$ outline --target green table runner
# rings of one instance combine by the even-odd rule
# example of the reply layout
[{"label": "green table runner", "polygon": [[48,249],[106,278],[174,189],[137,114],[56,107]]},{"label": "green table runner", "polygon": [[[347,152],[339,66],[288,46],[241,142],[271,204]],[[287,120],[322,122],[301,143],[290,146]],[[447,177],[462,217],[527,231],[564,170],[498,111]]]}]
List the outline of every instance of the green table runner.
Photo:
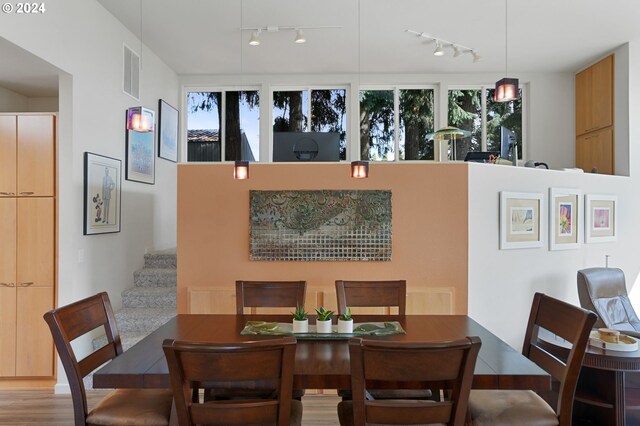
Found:
[{"label": "green table runner", "polygon": [[353,333],[337,333],[337,325],[332,325],[332,333],[317,333],[315,324],[309,324],[309,332],[305,333],[293,333],[292,327],[292,323],[286,323],[259,321],[248,321],[240,335],[267,335],[278,336],[295,335],[297,339],[302,340],[343,339],[348,339],[355,336],[381,336],[399,334],[406,334],[400,323],[396,321],[380,322],[354,323]]}]

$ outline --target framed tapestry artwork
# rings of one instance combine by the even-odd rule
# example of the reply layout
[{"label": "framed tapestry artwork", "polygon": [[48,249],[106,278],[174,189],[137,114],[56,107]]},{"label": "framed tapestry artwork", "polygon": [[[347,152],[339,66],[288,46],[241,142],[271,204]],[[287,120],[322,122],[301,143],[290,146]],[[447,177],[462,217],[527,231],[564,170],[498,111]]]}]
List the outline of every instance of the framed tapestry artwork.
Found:
[{"label": "framed tapestry artwork", "polygon": [[174,162],[178,162],[178,131],[179,115],[178,110],[173,107],[161,99],[159,100],[158,135],[158,157]]},{"label": "framed tapestry artwork", "polygon": [[617,196],[613,195],[592,195],[590,194],[585,196],[585,205],[586,243],[605,242],[617,241]]},{"label": "framed tapestry artwork", "polygon": [[121,227],[121,177],[122,169],[120,160],[88,152],[84,153],[84,235],[88,235],[119,232]]},{"label": "framed tapestry artwork", "polygon": [[500,194],[500,242],[499,246],[501,250],[510,249],[542,247],[543,243],[544,227],[544,223],[541,214],[544,210],[544,201],[543,194],[539,193],[526,193],[508,192],[502,191]]},{"label": "framed tapestry artwork", "polygon": [[[145,132],[141,132],[133,130],[127,130],[126,169],[126,178],[127,180],[150,184],[154,184],[155,180],[155,135],[153,131]],[[153,118],[153,111],[147,110],[151,113]]]},{"label": "framed tapestry artwork", "polygon": [[549,217],[549,250],[556,250],[575,249],[579,248],[583,238],[581,191],[577,189],[559,188],[550,188]]}]

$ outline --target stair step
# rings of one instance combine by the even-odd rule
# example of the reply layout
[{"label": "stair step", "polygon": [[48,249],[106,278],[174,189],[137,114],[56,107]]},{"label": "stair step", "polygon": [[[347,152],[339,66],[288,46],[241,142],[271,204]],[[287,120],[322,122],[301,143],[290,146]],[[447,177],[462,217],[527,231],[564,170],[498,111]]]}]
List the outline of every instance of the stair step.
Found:
[{"label": "stair step", "polygon": [[121,295],[124,308],[176,308],[176,287],[172,286],[170,287],[134,287],[123,291]]},{"label": "stair step", "polygon": [[176,252],[175,248],[173,249],[163,250],[145,254],[144,257],[145,264],[144,264],[146,268],[176,268],[177,263],[176,258]]},{"label": "stair step", "polygon": [[132,332],[145,332],[150,333],[164,324],[176,315],[176,308],[124,308],[115,314],[117,326],[121,334]]},{"label": "stair step", "polygon": [[176,286],[177,280],[177,272],[175,269],[161,268],[145,268],[134,272],[134,285],[140,287],[159,287]]}]

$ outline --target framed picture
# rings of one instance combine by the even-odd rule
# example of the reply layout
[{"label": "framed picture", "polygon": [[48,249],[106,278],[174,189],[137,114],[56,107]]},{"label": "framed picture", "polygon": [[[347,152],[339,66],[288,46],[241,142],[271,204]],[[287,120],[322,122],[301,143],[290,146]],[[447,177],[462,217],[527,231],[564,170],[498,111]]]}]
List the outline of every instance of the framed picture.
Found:
[{"label": "framed picture", "polygon": [[174,162],[178,162],[178,131],[179,115],[178,110],[173,107],[161,99],[159,101],[159,115],[158,119],[159,123],[158,138],[158,157]]},{"label": "framed picture", "polygon": [[526,193],[508,192],[502,191],[500,194],[500,249],[536,248],[543,246],[544,224],[541,214],[544,210],[544,201],[543,194],[539,193]]},{"label": "framed picture", "polygon": [[122,169],[120,160],[88,152],[84,153],[84,235],[88,235],[119,232],[121,228],[121,177]]},{"label": "framed picture", "polygon": [[[127,135],[126,140],[127,144],[126,155],[126,180],[135,181],[150,184],[154,184],[155,180],[155,140],[153,131],[145,132],[141,132],[133,130],[127,130]],[[152,115],[153,111],[149,110]]]},{"label": "framed picture", "polygon": [[556,250],[575,249],[579,248],[583,238],[581,191],[577,189],[559,188],[550,188],[549,223],[549,250]]},{"label": "framed picture", "polygon": [[617,196],[613,195],[593,195],[589,194],[585,196],[585,205],[586,243],[605,242],[617,241]]}]

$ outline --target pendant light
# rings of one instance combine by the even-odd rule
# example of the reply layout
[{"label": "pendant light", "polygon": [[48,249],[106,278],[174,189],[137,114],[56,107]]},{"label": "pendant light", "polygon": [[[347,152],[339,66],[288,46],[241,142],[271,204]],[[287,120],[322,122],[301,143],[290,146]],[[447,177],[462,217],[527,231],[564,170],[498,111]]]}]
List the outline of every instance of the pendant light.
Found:
[{"label": "pendant light", "polygon": [[[504,77],[496,83],[495,87],[494,98],[494,102],[505,102],[512,101],[519,98],[519,80],[516,78],[512,78]],[[505,0],[505,75],[508,75],[508,5],[507,0]]]}]

